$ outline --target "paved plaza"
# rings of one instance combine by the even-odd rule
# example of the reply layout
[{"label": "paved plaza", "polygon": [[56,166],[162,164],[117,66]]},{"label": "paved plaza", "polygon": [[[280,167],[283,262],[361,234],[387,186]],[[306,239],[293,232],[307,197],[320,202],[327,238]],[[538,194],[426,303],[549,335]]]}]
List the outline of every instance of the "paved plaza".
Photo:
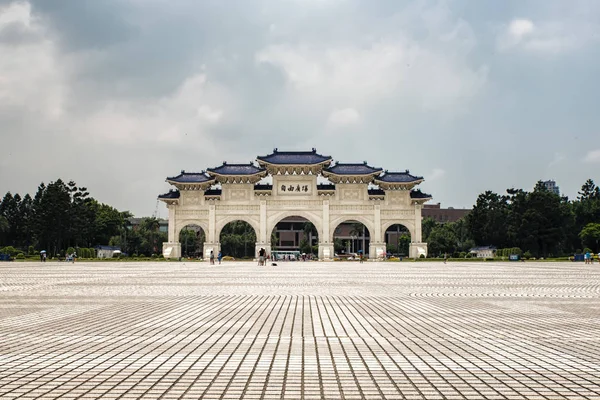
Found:
[{"label": "paved plaza", "polygon": [[569,263],[444,263],[439,262],[359,263],[288,262],[260,268],[253,263],[230,262],[214,266],[203,263],[15,263],[0,263],[0,398],[235,399],[600,399],[600,266]]}]

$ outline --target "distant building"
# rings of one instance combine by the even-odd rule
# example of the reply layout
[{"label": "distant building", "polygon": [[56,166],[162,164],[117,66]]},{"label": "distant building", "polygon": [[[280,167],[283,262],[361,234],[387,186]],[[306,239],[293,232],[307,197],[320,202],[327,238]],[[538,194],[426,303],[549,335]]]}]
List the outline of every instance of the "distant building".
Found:
[{"label": "distant building", "polygon": [[116,254],[120,254],[121,252],[121,248],[116,246],[109,246],[99,245],[95,247],[97,255],[97,258],[112,258]]},{"label": "distant building", "polygon": [[441,203],[436,204],[424,204],[422,211],[422,218],[428,218],[426,217],[433,218],[436,222],[443,223],[450,222],[454,222],[466,216],[472,209],[456,209],[452,207],[446,208],[441,208]]},{"label": "distant building", "polygon": [[548,181],[544,181],[543,183],[547,190],[557,195],[560,195],[559,186],[557,186],[555,181],[553,180],[546,180]]},{"label": "distant building", "polygon": [[474,254],[477,258],[492,258],[494,257],[496,252],[496,248],[493,246],[478,246],[480,247],[475,247],[471,249],[470,248],[470,253]]}]

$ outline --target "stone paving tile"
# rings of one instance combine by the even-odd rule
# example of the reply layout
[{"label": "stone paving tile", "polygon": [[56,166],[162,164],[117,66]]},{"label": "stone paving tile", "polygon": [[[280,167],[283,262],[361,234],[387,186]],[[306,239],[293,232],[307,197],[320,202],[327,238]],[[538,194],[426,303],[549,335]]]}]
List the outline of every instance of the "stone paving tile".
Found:
[{"label": "stone paving tile", "polygon": [[0,263],[0,399],[141,399],[516,399],[600,399],[600,266],[566,263],[307,263],[281,263],[277,266],[258,267],[252,263],[225,263],[217,267],[201,263],[47,263]]}]

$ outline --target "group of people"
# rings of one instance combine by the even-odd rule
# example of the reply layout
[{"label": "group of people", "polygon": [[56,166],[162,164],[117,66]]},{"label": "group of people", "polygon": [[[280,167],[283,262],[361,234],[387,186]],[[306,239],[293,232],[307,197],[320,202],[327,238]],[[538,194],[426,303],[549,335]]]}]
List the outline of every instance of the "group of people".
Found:
[{"label": "group of people", "polygon": [[[215,265],[215,260],[214,251],[212,250],[211,249],[209,258],[210,262],[210,265]],[[217,256],[218,263],[220,266],[223,257],[221,252],[220,250]]]},{"label": "group of people", "polygon": [[[594,254],[590,252],[586,252],[584,255],[584,260],[585,264],[593,264],[594,258]],[[598,253],[598,258],[600,263],[600,253]]]}]

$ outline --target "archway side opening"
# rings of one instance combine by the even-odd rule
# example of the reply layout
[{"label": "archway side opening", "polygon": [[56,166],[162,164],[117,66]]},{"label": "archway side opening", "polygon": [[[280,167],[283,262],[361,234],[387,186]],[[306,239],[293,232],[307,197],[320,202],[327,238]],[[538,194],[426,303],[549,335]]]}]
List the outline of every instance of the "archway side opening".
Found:
[{"label": "archway side opening", "polygon": [[387,226],[384,231],[384,240],[386,244],[387,258],[394,257],[401,259],[411,256],[410,246],[412,241],[412,235],[410,229],[406,225],[399,223],[392,223]]},{"label": "archway side opening", "polygon": [[272,260],[291,261],[307,261],[317,259],[319,252],[319,234],[316,226],[308,219],[304,217],[295,215],[291,215],[283,218],[276,223],[271,232],[270,237],[270,246],[271,250],[270,255]]},{"label": "archway side opening", "polygon": [[179,230],[178,238],[181,248],[181,256],[189,258],[203,258],[203,247],[206,240],[206,233],[203,227],[197,224],[192,223],[184,226]]},{"label": "archway side opening", "polygon": [[370,231],[364,223],[354,219],[348,219],[339,223],[333,230],[333,243],[336,258],[348,260],[358,260],[369,256],[369,250],[371,239]]},{"label": "archway side opening", "polygon": [[232,257],[236,259],[253,259],[255,255],[255,246],[257,235],[257,233],[254,228],[249,222],[242,220],[235,220],[225,224],[220,231],[219,235],[220,251],[224,257]]}]

